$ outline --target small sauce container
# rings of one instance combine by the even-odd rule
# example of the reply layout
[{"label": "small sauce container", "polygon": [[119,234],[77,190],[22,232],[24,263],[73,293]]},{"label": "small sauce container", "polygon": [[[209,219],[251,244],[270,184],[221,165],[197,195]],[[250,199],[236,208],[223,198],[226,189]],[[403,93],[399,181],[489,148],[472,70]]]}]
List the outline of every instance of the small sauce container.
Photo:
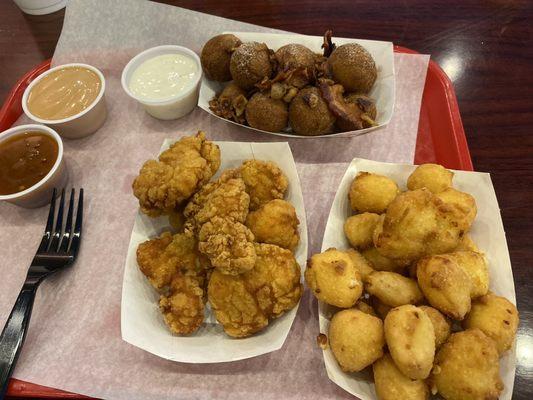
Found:
[{"label": "small sauce container", "polygon": [[[53,128],[63,137],[73,139],[85,137],[93,133],[101,127],[105,121],[107,114],[105,99],[105,78],[99,70],[91,65],[79,63],[72,63],[54,67],[40,75],[26,88],[22,100],[22,107],[25,113],[30,119]],[[83,86],[83,82],[77,82],[71,71],[84,71],[99,81],[97,93],[90,94],[93,101],[80,107],[80,102],[87,97],[87,93],[83,92],[87,85]],[[36,103],[60,106],[74,111],[65,113],[60,117],[48,117],[37,112],[35,107],[32,112],[32,102],[35,98]],[[70,74],[62,85],[61,74],[66,71]],[[53,89],[47,89],[47,85],[53,85]]]},{"label": "small sauce container", "polygon": [[10,194],[0,195],[0,201],[6,201],[25,208],[36,208],[50,203],[52,194],[54,188],[62,188],[66,186],[68,179],[68,173],[65,161],[63,155],[63,144],[60,136],[52,129],[46,126],[34,124],[17,126],[0,133],[0,146],[9,139],[27,132],[36,132],[51,137],[57,145],[57,157],[50,171],[40,180],[28,188],[22,191]]},{"label": "small sauce container", "polygon": [[[123,70],[121,80],[124,91],[131,97],[141,103],[149,114],[156,118],[164,120],[171,120],[180,118],[189,113],[197,106],[202,72],[200,59],[192,50],[178,45],[162,45],[145,50],[130,60]],[[168,63],[158,68],[155,64],[151,67],[153,71],[148,69],[150,63],[163,57],[174,55],[180,56],[191,65],[195,65],[194,71],[188,70],[189,74],[186,84],[180,85],[172,95],[170,88],[172,77],[157,74],[163,74],[172,75],[168,68]],[[146,80],[152,79],[161,86],[163,94],[155,96],[141,95],[139,91],[134,89],[132,84],[138,84],[138,75],[142,68]],[[147,82],[145,87],[149,88],[151,83]],[[169,82],[165,89],[163,82]]]}]

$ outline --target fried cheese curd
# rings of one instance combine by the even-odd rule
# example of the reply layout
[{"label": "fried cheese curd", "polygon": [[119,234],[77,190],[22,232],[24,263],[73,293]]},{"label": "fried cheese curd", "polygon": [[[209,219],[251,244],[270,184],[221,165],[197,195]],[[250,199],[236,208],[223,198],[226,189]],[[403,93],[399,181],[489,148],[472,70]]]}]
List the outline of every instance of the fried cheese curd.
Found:
[{"label": "fried cheese curd", "polygon": [[365,283],[365,289],[367,293],[379,299],[382,303],[391,307],[395,307],[407,304],[419,304],[424,298],[420,290],[416,281],[399,274],[393,272],[383,271],[375,271],[368,276]]},{"label": "fried cheese curd", "polygon": [[351,246],[360,249],[365,249],[374,245],[372,239],[374,230],[377,225],[380,218],[379,214],[365,212],[363,213],[351,216],[345,221],[344,228],[344,232]]},{"label": "fried cheese curd", "polygon": [[412,190],[426,188],[435,194],[442,192],[452,186],[453,173],[440,165],[428,163],[420,165],[412,172],[407,181],[407,189]]},{"label": "fried cheese curd", "polygon": [[352,182],[348,196],[352,210],[358,212],[367,212],[380,214],[385,212],[390,203],[395,199],[399,192],[397,184],[391,179],[385,176],[377,174],[365,172],[360,172]]},{"label": "fried cheese curd", "polygon": [[362,370],[376,361],[383,355],[383,348],[385,344],[383,327],[383,323],[379,318],[357,309],[351,308],[352,309],[342,310],[336,313],[331,320],[328,334],[330,346],[334,356],[342,370],[348,372],[356,372]]},{"label": "fried cheese curd", "polygon": [[426,379],[429,375],[431,371],[435,354],[435,335],[433,325],[430,319],[424,311],[413,305],[404,305],[392,309],[387,315],[384,321],[384,329],[386,341],[388,347],[392,358],[398,368],[403,374],[412,379]]},{"label": "fried cheese curd", "polygon": [[484,256],[478,252],[468,251],[458,251],[443,255],[441,257],[448,257],[454,260],[461,269],[469,276],[471,284],[471,290],[470,294],[471,298],[476,298],[487,294],[489,286],[489,270]]},{"label": "fried cheese curd", "polygon": [[275,199],[266,203],[256,211],[251,211],[246,220],[246,225],[254,235],[256,242],[272,244],[294,251],[298,245],[300,237],[298,230],[299,221],[294,206],[285,200]]},{"label": "fried cheese curd", "polygon": [[349,249],[344,252],[350,257],[350,258],[361,275],[362,282],[366,282],[368,277],[374,270],[371,265],[363,255],[354,249]]},{"label": "fried cheese curd", "polygon": [[401,260],[395,260],[385,257],[374,247],[369,248],[364,250],[361,253],[369,263],[373,269],[380,271],[402,272],[408,264],[408,262]]},{"label": "fried cheese curd", "polygon": [[437,194],[436,196],[451,208],[453,214],[456,221],[458,221],[460,228],[466,231],[468,231],[477,214],[477,208],[475,200],[473,196],[467,193],[459,191],[453,188],[447,188],[447,189]]},{"label": "fried cheese curd", "polygon": [[186,136],[173,144],[159,156],[159,160],[149,160],[145,162],[132,185],[134,195],[138,198],[141,211],[149,216],[154,217],[164,214],[169,214],[187,200],[203,185],[208,182],[218,169],[220,165],[220,151],[217,145],[207,140],[203,131],[194,136]]},{"label": "fried cheese curd", "polygon": [[398,368],[389,353],[385,355],[373,364],[373,371],[376,393],[379,400],[427,400],[429,396],[429,390],[424,380],[418,379],[414,380],[404,375]]},{"label": "fried cheese curd", "polygon": [[363,290],[363,286],[361,274],[349,255],[343,251],[332,248],[322,253],[313,255],[307,264],[305,275],[305,280],[315,297],[319,300],[331,305],[343,308],[351,307],[355,304],[362,294]]},{"label": "fried cheese curd", "polygon": [[256,210],[268,202],[275,199],[283,199],[288,187],[288,179],[280,168],[273,162],[252,159],[245,161],[239,169],[240,176],[245,185],[246,191],[250,197],[250,210]]},{"label": "fried cheese curd", "polygon": [[404,192],[400,194],[391,202],[381,223],[375,228],[373,240],[375,246],[382,256],[394,259],[415,260],[427,255],[446,253],[456,248],[464,235],[466,227],[460,224],[451,208],[445,204],[427,189],[416,189],[418,190]]},{"label": "fried cheese curd", "polygon": [[265,328],[271,319],[276,318],[295,307],[300,299],[303,290],[300,280],[300,267],[291,252],[274,245],[266,244],[255,244],[255,250],[257,257],[254,268],[242,274],[233,276],[224,274],[215,269],[212,274],[208,286],[208,298],[217,320],[221,324],[228,335],[234,337],[247,337]]},{"label": "fried cheese curd", "polygon": [[435,363],[430,380],[433,394],[437,392],[446,400],[497,400],[504,387],[503,383],[499,374],[499,361],[498,352],[494,341],[478,329],[470,329],[452,334],[450,338],[440,349],[435,358]]},{"label": "fried cheese curd", "polygon": [[198,246],[199,251],[207,256],[212,266],[224,274],[235,275],[248,271],[254,267],[256,260],[256,255],[253,242],[254,240],[254,234],[244,225],[229,217],[220,217],[216,216],[201,226],[198,236],[199,243]]},{"label": "fried cheese curd", "polygon": [[500,356],[512,347],[516,334],[519,322],[519,315],[516,306],[507,299],[489,292],[488,294],[473,301],[470,312],[463,322],[464,328],[468,329],[477,328],[482,331],[496,343],[497,349]]},{"label": "fried cheese curd", "polygon": [[431,321],[433,325],[435,336],[435,347],[437,348],[447,341],[451,333],[451,323],[449,319],[436,309],[429,306],[423,305],[418,307],[424,311]]},{"label": "fried cheese curd", "polygon": [[468,275],[452,258],[445,255],[438,255],[421,259],[417,264],[417,276],[418,284],[425,297],[431,305],[446,315],[456,320],[462,320],[470,310],[471,304],[471,298],[472,284]]}]

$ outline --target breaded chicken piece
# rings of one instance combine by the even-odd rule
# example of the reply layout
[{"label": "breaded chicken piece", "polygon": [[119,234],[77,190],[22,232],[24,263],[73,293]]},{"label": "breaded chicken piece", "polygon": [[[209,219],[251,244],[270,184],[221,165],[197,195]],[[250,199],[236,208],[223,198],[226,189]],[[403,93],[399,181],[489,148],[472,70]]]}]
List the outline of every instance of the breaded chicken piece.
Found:
[{"label": "breaded chicken piece", "polygon": [[380,254],[388,258],[406,260],[414,260],[429,255],[446,253],[451,251],[457,247],[465,232],[450,206],[446,204],[427,189],[423,188],[417,190],[401,193],[391,202],[383,219],[379,222],[374,231],[373,242]]},{"label": "breaded chicken piece", "polygon": [[275,199],[266,203],[257,210],[249,213],[246,222],[246,226],[253,232],[256,242],[272,244],[294,251],[300,241],[298,229],[299,221],[294,206],[285,200]]},{"label": "breaded chicken piece", "polygon": [[288,186],[288,181],[284,173],[275,163],[268,161],[254,160],[246,160],[240,168],[240,175],[246,186],[246,190],[250,197],[250,210],[256,210],[264,204],[275,199],[283,199]]},{"label": "breaded chicken piece", "polygon": [[169,295],[161,295],[159,302],[160,309],[164,317],[165,322],[171,331],[178,334],[189,334],[194,332],[202,325],[204,318],[204,291],[201,286],[201,282],[197,277],[184,275],[178,273],[172,280],[170,287]]},{"label": "breaded chicken piece", "polygon": [[184,231],[185,219],[184,215],[183,214],[183,207],[179,207],[181,208],[173,210],[168,214],[169,222],[169,223],[175,233],[180,233]]},{"label": "breaded chicken piece", "polygon": [[262,311],[271,318],[277,318],[297,305],[301,297],[304,288],[300,282],[301,276],[300,266],[291,252],[274,245],[256,243],[255,248],[257,256],[257,260],[254,269],[245,274],[249,289],[254,293]]},{"label": "breaded chicken piece", "polygon": [[186,200],[203,185],[208,182],[220,166],[220,151],[217,145],[206,140],[204,132],[200,132],[196,135],[184,137],[173,144],[159,156],[159,161],[149,159],[142,167],[132,186],[134,194],[139,200],[139,204],[142,212],[152,217],[170,213]]},{"label": "breaded chicken piece", "polygon": [[236,275],[248,271],[254,267],[256,260],[256,255],[253,242],[255,237],[250,230],[244,225],[228,217],[220,217],[216,216],[201,226],[198,237],[199,241],[198,249],[209,258],[212,266],[225,274]]},{"label": "breaded chicken piece", "polygon": [[250,198],[246,192],[244,182],[239,178],[230,178],[223,182],[217,182],[208,185],[205,191],[203,190],[197,193],[186,207],[184,213],[186,220],[186,229],[198,232],[203,224],[215,217],[229,217],[240,223],[244,223],[248,214],[248,210]]},{"label": "breaded chicken piece", "polygon": [[174,275],[180,271],[184,272],[188,271],[196,273],[202,269],[200,265],[199,255],[196,249],[196,241],[193,235],[187,234],[179,234],[172,236],[171,232],[164,232],[160,237],[146,241],[140,244],[137,249],[137,261],[141,271],[147,277],[154,288],[160,291],[164,291],[169,285]]},{"label": "breaded chicken piece", "polygon": [[300,268],[291,252],[274,245],[264,244],[255,244],[255,249],[257,256],[256,264],[252,270],[236,276],[226,275],[215,269],[212,274],[208,287],[208,297],[216,318],[223,326],[226,333],[233,337],[247,337],[259,331],[268,325],[269,320],[280,316],[297,305],[303,290],[300,281]]},{"label": "breaded chicken piece", "polygon": [[206,263],[197,250],[197,243],[195,237],[189,233],[181,233],[173,236],[168,232],[164,232],[160,237],[141,243],[137,250],[137,260],[140,268],[157,290],[162,293],[159,303],[166,323],[173,332],[180,334],[186,334],[194,332],[202,323],[204,318],[205,288],[207,281],[207,274]]}]

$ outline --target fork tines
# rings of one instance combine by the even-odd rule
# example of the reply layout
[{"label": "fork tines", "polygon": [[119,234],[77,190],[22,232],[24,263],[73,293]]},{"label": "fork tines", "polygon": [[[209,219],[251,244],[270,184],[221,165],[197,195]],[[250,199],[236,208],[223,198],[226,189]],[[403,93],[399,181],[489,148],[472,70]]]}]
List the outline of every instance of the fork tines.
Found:
[{"label": "fork tines", "polygon": [[52,197],[46,226],[41,243],[37,253],[58,253],[75,256],[78,251],[81,238],[83,213],[83,187],[79,192],[77,205],[76,218],[73,222],[74,210],[75,189],[71,189],[68,210],[65,224],[63,224],[63,220],[65,204],[65,189],[62,189],[57,214],[56,213],[56,204],[57,190],[54,189]]}]

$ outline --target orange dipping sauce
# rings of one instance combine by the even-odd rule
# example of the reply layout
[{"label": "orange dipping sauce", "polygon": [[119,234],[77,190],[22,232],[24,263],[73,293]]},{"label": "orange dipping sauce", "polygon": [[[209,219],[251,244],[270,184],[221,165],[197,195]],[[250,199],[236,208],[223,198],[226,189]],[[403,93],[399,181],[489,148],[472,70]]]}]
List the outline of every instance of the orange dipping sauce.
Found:
[{"label": "orange dipping sauce", "polygon": [[15,135],[0,143],[0,195],[8,195],[20,192],[29,188],[43,179],[50,171],[53,167],[58,157],[59,147],[56,141],[51,137],[41,132],[33,131],[29,131]]},{"label": "orange dipping sauce", "polygon": [[40,79],[30,91],[28,96],[27,103],[28,110],[37,117],[46,120],[57,120],[67,118],[79,113],[86,109],[95,101],[99,94],[102,87],[102,82],[96,73],[87,68],[75,66],[70,66],[59,69],[52,72]]}]

